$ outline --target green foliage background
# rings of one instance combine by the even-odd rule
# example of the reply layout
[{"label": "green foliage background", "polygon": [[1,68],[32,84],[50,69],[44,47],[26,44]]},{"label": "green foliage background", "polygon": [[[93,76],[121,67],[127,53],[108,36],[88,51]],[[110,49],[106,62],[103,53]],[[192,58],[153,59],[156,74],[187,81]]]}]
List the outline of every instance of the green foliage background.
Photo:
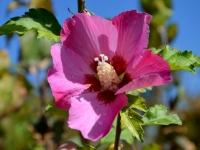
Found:
[{"label": "green foliage background", "polygon": [[[1,26],[0,30],[0,35],[5,34],[1,32],[12,33],[6,36],[9,41],[14,31],[11,30],[15,21],[21,22],[21,28],[33,29],[24,35],[23,31],[17,33],[21,36],[19,39],[21,45],[20,58],[17,67],[10,66],[10,60],[6,50],[0,51],[0,108],[0,150],[54,150],[63,142],[67,141],[72,141],[81,146],[81,137],[79,132],[69,129],[66,124],[67,112],[58,109],[54,107],[54,99],[51,94],[48,82],[39,80],[40,70],[48,70],[51,66],[51,60],[49,52],[50,46],[59,40],[59,33],[53,30],[61,28],[56,19],[52,16],[51,17],[53,24],[46,22],[40,22],[40,24],[33,22],[31,27],[26,24],[26,20],[34,19],[33,10],[31,10],[21,18],[15,17],[8,22],[9,26]],[[124,149],[128,150],[133,148],[139,150],[159,150],[163,149],[168,150],[190,150],[200,149],[200,131],[199,127],[200,123],[200,109],[199,94],[195,97],[188,97],[188,95],[180,85],[179,77],[182,73],[178,72],[172,72],[173,82],[170,84],[161,88],[154,88],[150,91],[142,89],[139,91],[132,91],[139,100],[137,105],[129,105],[121,111],[122,120],[126,120],[127,113],[133,115],[137,123],[134,129],[130,124],[135,120],[123,121],[123,127],[128,127],[134,134],[138,134],[135,139],[126,129],[122,133],[121,140],[124,146]],[[168,23],[168,20],[172,14],[173,4],[171,0],[140,0],[141,7],[146,12],[154,16],[150,26],[150,31],[149,47],[152,47],[153,52],[162,55],[166,60],[170,59],[169,63],[172,70],[186,70],[195,73],[194,67],[200,67],[200,61],[199,57],[193,55],[188,51],[180,52],[167,46],[163,47],[166,44],[170,44],[177,35],[178,25],[175,23]],[[147,107],[162,103],[163,95],[168,92],[174,87],[177,91],[175,98],[171,99],[167,99],[170,112],[177,112],[184,124],[180,126],[175,125],[163,126],[148,126],[144,128],[145,135],[138,133],[142,125],[150,125],[154,120],[154,124],[158,124],[162,118],[158,114],[164,114],[168,111],[165,107],[157,105],[148,111],[143,105],[144,101],[137,95],[141,95],[147,99]],[[8,12],[21,7],[31,7],[44,8],[54,13],[51,0],[34,0],[26,1],[13,0],[8,7]],[[116,126],[115,122],[109,134],[98,142],[89,144],[100,149],[113,149],[114,131]],[[35,75],[38,79],[37,87],[28,82],[26,78],[27,73]],[[166,124],[178,122],[177,117],[170,114],[165,119]],[[189,104],[187,109],[178,107],[179,103],[184,103]],[[150,110],[157,112],[157,115],[152,118]],[[142,144],[137,142],[136,138],[142,141],[146,141]],[[142,117],[141,112],[145,113],[142,122],[140,122]],[[150,132],[153,128],[154,136]],[[51,39],[42,39],[44,36]],[[38,17],[46,17],[44,9],[44,16]],[[147,93],[141,93],[142,91]]]}]

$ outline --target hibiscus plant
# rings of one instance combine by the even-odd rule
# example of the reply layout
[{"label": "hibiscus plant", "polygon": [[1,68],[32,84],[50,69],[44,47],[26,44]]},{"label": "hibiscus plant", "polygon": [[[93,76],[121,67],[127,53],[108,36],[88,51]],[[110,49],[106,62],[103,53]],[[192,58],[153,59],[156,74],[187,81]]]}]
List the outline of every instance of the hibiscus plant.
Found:
[{"label": "hibiscus plant", "polygon": [[[67,18],[61,27],[55,16],[43,8],[31,9],[22,16],[18,17],[12,18],[0,27],[0,35],[13,33],[14,32],[21,36],[31,30],[36,30],[38,33],[37,37],[52,39],[58,42],[52,46],[50,51],[53,62],[53,67],[47,72],[47,79],[55,99],[55,106],[60,109],[67,111],[68,113],[67,123],[70,128],[80,131],[85,143],[78,149],[96,149],[89,145],[89,140],[94,141],[100,140],[100,143],[112,139],[114,143],[114,149],[117,150],[120,146],[119,141],[122,139],[131,144],[134,138],[142,142],[144,141],[143,135],[144,133],[143,126],[150,125],[162,125],[177,124],[181,126],[182,122],[176,114],[167,114],[168,110],[165,106],[159,104],[148,108],[145,104],[145,99],[137,93],[151,89],[155,86],[159,86],[167,84],[173,80],[170,75],[171,71],[178,70],[185,70],[195,73],[194,67],[200,67],[200,58],[187,51],[177,51],[166,44],[162,49],[148,48],[149,29],[149,25],[153,17],[147,13],[134,10],[126,11],[121,13],[110,20],[101,17],[85,9],[85,7],[80,7],[79,13],[73,14],[72,18]],[[48,105],[45,111],[58,111],[52,106]]]}]

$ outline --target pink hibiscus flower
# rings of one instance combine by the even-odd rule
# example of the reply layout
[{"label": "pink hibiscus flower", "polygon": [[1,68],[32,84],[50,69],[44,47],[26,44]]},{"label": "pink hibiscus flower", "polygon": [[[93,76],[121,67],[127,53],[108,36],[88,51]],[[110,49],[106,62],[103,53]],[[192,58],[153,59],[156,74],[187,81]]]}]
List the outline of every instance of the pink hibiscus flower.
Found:
[{"label": "pink hibiscus flower", "polygon": [[109,21],[96,15],[90,16],[85,13],[80,13],[73,16],[73,18],[67,18],[61,31],[61,38],[62,44],[55,44],[51,49],[51,53],[53,60],[54,68],[49,70],[48,75],[48,80],[55,98],[57,107],[69,111],[68,126],[74,129],[80,130],[83,136],[88,139],[95,141],[105,136],[109,131],[116,116],[122,108],[126,105],[128,100],[124,92],[150,86],[157,86],[165,84],[171,81],[170,72],[170,68],[166,61],[162,59],[159,55],[152,54],[151,50],[146,50],[148,43],[149,27],[148,25],[151,20],[151,15],[144,13],[139,13],[136,11],[128,11],[120,14]]}]

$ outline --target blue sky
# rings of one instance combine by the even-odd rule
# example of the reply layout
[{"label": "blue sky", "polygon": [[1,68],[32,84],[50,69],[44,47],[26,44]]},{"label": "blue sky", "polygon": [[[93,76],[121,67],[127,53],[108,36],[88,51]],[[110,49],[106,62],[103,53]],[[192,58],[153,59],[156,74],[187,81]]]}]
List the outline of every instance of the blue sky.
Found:
[{"label": "blue sky", "polygon": [[[186,1],[181,1],[174,0],[173,5],[174,11],[172,16],[169,21],[178,23],[179,28],[178,35],[174,41],[171,46],[179,48],[182,50],[192,50],[194,54],[200,55],[199,45],[200,41],[200,10],[199,8],[200,4],[200,0]],[[119,0],[109,0],[105,1],[95,0],[86,0],[86,4],[87,8],[96,14],[105,17],[112,17],[118,14],[123,11],[134,9],[141,11],[139,0],[126,0],[126,2]],[[67,0],[52,0],[54,9],[55,10],[55,14],[61,25],[62,25],[64,21],[67,17],[71,17],[71,14],[66,9],[69,8],[76,13],[77,9],[77,1],[75,0],[71,1]],[[11,0],[0,0],[0,25],[6,22],[9,18],[17,16],[21,16],[27,9],[23,7],[20,7],[8,14],[6,14],[6,9],[8,5]],[[13,49],[17,49],[16,43],[18,42],[17,39],[8,47],[6,45],[4,36],[0,36],[0,48],[6,48]]]},{"label": "blue sky", "polygon": [[[171,22],[176,22],[179,28],[177,36],[171,45],[172,47],[176,47],[182,50],[192,50],[194,54],[199,55],[200,57],[200,46],[199,48],[200,40],[200,10],[199,8],[200,4],[200,0],[194,0],[190,1],[186,0],[183,1],[173,0],[173,16],[168,20]],[[105,17],[112,17],[118,14],[123,11],[131,10],[132,9],[136,9],[141,12],[139,0],[103,0],[105,1],[99,0],[86,0],[86,4],[87,8],[96,14]],[[71,15],[66,8],[70,8],[72,12],[77,12],[77,0],[52,0],[55,13],[55,15],[62,26],[65,19],[72,16]],[[19,16],[23,15],[26,10],[23,6],[6,15],[6,10],[8,5],[11,0],[0,0],[0,26],[12,17]],[[190,73],[184,73],[182,77],[183,83],[185,86],[190,87],[187,89],[191,92],[198,90],[200,92],[200,71],[198,68],[196,76]],[[8,50],[13,62],[16,62],[19,47],[18,40],[17,36],[15,36],[9,45],[6,45],[5,36],[0,36],[0,49],[4,48]],[[190,84],[187,83],[190,82]]]}]

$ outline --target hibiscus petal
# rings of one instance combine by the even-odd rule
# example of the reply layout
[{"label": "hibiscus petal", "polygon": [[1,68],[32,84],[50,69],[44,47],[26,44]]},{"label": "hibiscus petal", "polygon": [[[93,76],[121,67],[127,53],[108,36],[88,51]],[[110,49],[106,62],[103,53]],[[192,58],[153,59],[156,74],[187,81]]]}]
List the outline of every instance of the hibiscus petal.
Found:
[{"label": "hibiscus petal", "polygon": [[51,54],[53,58],[54,69],[49,70],[48,75],[48,81],[51,87],[52,91],[53,94],[56,100],[56,106],[62,109],[68,110],[70,106],[70,97],[75,96],[83,92],[83,90],[87,89],[87,86],[83,84],[85,83],[84,74],[91,74],[92,70],[86,64],[82,59],[82,58],[69,49],[65,48],[65,46],[58,44],[56,44],[51,47]]},{"label": "hibiscus petal", "polygon": [[132,66],[135,66],[139,61],[142,57],[144,48],[145,49],[146,47],[147,49],[149,32],[149,28],[148,24],[150,23],[152,17],[149,14],[145,13],[139,13],[135,10],[131,11],[124,12],[120,14],[112,19],[113,24],[117,27],[118,31],[118,42],[116,54],[123,57],[127,62],[132,64]]},{"label": "hibiscus petal", "polygon": [[74,52],[83,57],[83,58],[86,62],[91,63],[95,57],[98,57],[101,53],[108,56],[108,58],[112,58],[116,50],[118,33],[117,34],[117,30],[115,26],[113,26],[112,22],[100,17],[95,15],[91,16],[84,12],[85,13],[81,13],[75,14],[73,18],[68,18],[64,23],[63,27],[61,31],[61,39],[64,45],[65,45],[74,51]]},{"label": "hibiscus petal", "polygon": [[116,94],[121,93],[129,91],[136,89],[144,88],[150,86],[157,86],[165,84],[171,81],[172,80],[170,76],[170,68],[168,64],[161,56],[157,55],[151,53],[151,50],[146,50],[144,53],[143,57],[140,61],[135,67],[135,68],[130,71],[129,73],[132,79],[132,81],[118,90]]},{"label": "hibiscus petal", "polygon": [[71,101],[71,106],[69,110],[69,118],[68,122],[69,126],[70,127],[74,129],[80,130],[85,139],[89,139],[95,141],[105,136],[109,131],[116,116],[119,112],[127,103],[127,97],[123,94],[121,94],[117,95],[116,100],[111,103],[106,105],[102,103],[97,99],[97,95],[94,93],[87,93],[89,94],[80,95],[80,97],[73,97]]}]

